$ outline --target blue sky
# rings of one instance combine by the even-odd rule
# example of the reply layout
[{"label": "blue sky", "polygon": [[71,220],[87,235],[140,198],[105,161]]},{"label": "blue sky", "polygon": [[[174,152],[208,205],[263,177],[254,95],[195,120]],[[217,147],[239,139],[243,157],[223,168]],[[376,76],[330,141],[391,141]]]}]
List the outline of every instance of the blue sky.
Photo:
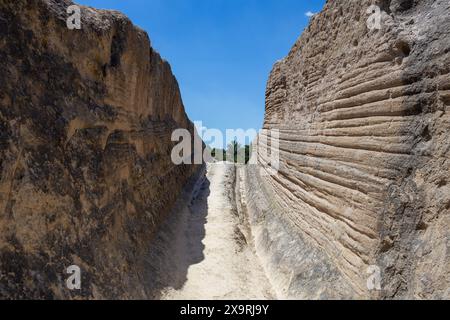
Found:
[{"label": "blue sky", "polygon": [[242,128],[246,130],[252,128],[259,130],[262,126],[265,106],[264,102],[266,81],[274,63],[286,55],[309,22],[308,12],[319,12],[326,0],[127,0],[77,0],[78,3],[104,9],[115,9],[124,13],[137,25],[148,32],[154,48],[171,64],[173,71],[179,82],[184,103],[188,115],[192,121],[202,121],[203,126],[222,130]]}]

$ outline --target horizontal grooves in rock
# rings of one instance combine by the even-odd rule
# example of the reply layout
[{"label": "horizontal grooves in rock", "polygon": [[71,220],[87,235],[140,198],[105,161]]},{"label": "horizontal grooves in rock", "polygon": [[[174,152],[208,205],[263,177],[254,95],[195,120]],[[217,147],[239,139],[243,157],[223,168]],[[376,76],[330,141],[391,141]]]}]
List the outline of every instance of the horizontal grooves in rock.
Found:
[{"label": "horizontal grooves in rock", "polygon": [[[366,291],[363,275],[367,266],[373,263],[374,249],[379,242],[379,220],[385,210],[386,192],[406,173],[403,164],[409,163],[412,157],[425,161],[436,159],[449,159],[444,150],[426,151],[426,141],[418,144],[419,135],[427,131],[424,125],[420,126],[421,119],[432,110],[425,109],[427,104],[440,102],[443,113],[440,119],[442,123],[447,123],[450,103],[450,74],[439,72],[425,76],[420,70],[405,71],[404,66],[391,63],[399,56],[387,47],[346,72],[334,75],[329,69],[319,67],[306,69],[314,58],[295,60],[293,53],[285,60],[275,65],[266,92],[266,107],[265,130],[278,129],[280,133],[280,167],[277,175],[267,176],[264,180],[285,212],[287,218],[324,251],[359,292]],[[269,165],[270,159],[260,151],[259,162],[263,165]],[[262,137],[269,138],[263,132]]]}]

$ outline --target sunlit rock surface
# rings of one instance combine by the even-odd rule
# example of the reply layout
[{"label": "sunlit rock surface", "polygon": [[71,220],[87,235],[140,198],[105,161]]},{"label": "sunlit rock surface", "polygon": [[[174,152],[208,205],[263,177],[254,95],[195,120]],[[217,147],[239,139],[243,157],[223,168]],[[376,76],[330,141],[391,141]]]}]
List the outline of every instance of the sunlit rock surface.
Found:
[{"label": "sunlit rock surface", "polygon": [[[325,299],[334,298],[450,298],[450,213],[450,5],[447,0],[407,1],[378,1],[381,11],[381,29],[369,30],[366,22],[371,13],[365,12],[374,1],[351,1],[337,0],[327,2],[323,11],[312,18],[310,24],[285,59],[275,64],[267,86],[264,128],[280,130],[280,169],[277,175],[262,177],[257,169],[240,170],[240,181],[245,197],[242,201],[243,210],[248,213],[256,248],[280,297]],[[369,291],[367,284],[372,265],[381,269],[381,291]],[[259,161],[263,165],[267,160],[260,154]]]}]

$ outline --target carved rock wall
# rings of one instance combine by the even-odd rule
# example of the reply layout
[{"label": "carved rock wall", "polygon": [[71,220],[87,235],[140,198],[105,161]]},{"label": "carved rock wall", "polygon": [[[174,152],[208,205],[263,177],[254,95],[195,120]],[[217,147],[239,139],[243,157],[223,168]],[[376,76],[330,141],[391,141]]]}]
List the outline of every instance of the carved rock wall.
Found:
[{"label": "carved rock wall", "polygon": [[[172,147],[171,134],[174,128],[186,128],[193,131],[193,126],[185,114],[177,82],[169,66],[152,47],[146,33],[136,27],[121,13],[82,7],[82,30],[69,30],[66,25],[67,9],[73,2],[65,0],[0,0],[0,294],[0,298],[145,298],[151,295],[145,261],[154,231],[170,210],[183,187],[196,170],[195,166],[173,166],[170,156]],[[82,269],[82,290],[69,292],[65,283],[67,266],[76,264]]]},{"label": "carved rock wall", "polygon": [[[450,33],[450,3],[444,0],[400,1],[361,1],[337,0],[327,2],[323,11],[313,17],[308,27],[285,58],[275,64],[267,85],[265,129],[280,129],[280,169],[277,175],[262,177],[258,169],[250,168],[242,174],[246,189],[246,202],[258,251],[281,296],[308,298],[450,298],[450,230]],[[369,291],[367,286],[368,268],[375,265],[381,269],[382,291]],[[366,23],[369,16],[366,11],[375,2],[381,9],[381,29],[370,30]],[[259,161],[263,166],[268,160],[260,153]]]}]

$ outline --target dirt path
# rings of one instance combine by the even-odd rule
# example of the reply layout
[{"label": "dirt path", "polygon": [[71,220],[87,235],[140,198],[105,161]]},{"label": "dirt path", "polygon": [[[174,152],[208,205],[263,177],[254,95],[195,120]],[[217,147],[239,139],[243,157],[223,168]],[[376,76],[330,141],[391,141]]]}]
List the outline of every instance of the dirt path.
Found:
[{"label": "dirt path", "polygon": [[170,243],[160,243],[161,251],[167,255],[167,259],[160,262],[160,270],[165,274],[161,283],[162,294],[161,299],[269,299],[273,298],[269,283],[258,261],[251,248],[247,245],[238,231],[238,219],[232,199],[234,176],[234,165],[222,163],[208,165],[206,178],[198,183],[196,189],[196,194],[189,207],[185,209],[169,221],[165,227],[173,230],[162,231],[159,241],[165,241]]}]

